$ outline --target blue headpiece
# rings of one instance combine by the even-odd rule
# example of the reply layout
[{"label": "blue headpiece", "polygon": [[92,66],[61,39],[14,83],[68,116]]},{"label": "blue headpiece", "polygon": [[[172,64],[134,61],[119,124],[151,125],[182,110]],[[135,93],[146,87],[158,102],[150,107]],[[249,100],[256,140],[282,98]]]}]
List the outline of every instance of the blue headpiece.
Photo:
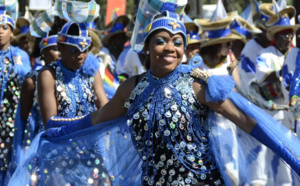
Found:
[{"label": "blue headpiece", "polygon": [[41,53],[45,48],[52,46],[56,46],[57,44],[57,35],[53,35],[49,36],[47,35],[43,37],[39,45]]},{"label": "blue headpiece", "polygon": [[[160,29],[165,29],[173,33],[181,33],[184,37],[186,45],[186,40],[185,27],[181,22],[179,18],[182,18],[183,13],[185,7],[187,3],[187,0],[178,0],[174,1],[164,0],[139,0],[139,6],[137,12],[134,29],[131,38],[131,45],[134,51],[139,52],[143,52],[144,44],[145,39],[155,30]],[[158,15],[164,16],[157,19],[153,19]],[[174,24],[174,27],[171,25]]]},{"label": "blue headpiece", "polygon": [[15,26],[13,19],[8,15],[6,15],[6,11],[4,6],[0,6],[0,25],[5,24],[9,24],[11,27],[13,31],[14,29],[14,24]]},{"label": "blue headpiece", "polygon": [[[82,52],[89,48],[89,47],[91,44],[91,38],[88,33],[88,30],[85,24],[83,23],[82,23],[69,22],[65,24],[62,29],[58,34],[57,42],[65,44],[74,46],[76,47]],[[68,34],[69,29],[71,25],[72,25],[74,24],[78,27],[79,31],[79,36],[71,35]]]},{"label": "blue headpiece", "polygon": [[187,45],[186,30],[184,25],[180,20],[179,15],[173,12],[165,11],[164,11],[160,14],[157,15],[161,15],[163,16],[156,19],[153,19],[146,27],[144,31],[144,41],[146,41],[149,35],[155,31],[161,29],[167,30],[173,34],[181,34],[183,38],[184,42],[184,46],[186,47]]}]

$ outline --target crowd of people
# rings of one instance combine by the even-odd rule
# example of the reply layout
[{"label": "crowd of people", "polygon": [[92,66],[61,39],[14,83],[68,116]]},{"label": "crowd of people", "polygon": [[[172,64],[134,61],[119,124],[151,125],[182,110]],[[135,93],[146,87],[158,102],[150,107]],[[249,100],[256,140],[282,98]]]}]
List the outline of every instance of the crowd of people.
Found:
[{"label": "crowd of people", "polygon": [[[56,8],[40,13],[33,21],[21,16],[15,21],[4,7],[0,7],[0,77],[1,81],[0,138],[0,185],[181,185],[300,185],[300,128],[298,122],[300,111],[300,50],[293,40],[300,26],[291,21],[296,15],[295,9],[283,0],[260,4],[253,0],[240,16],[236,11],[226,12],[221,0],[217,4],[211,19],[191,19],[185,9],[188,5],[186,0],[174,2],[141,0],[134,22],[134,31],[129,31],[126,27],[131,20],[125,15],[118,16],[103,30],[99,30],[96,25],[97,16],[91,15],[100,7],[93,1],[87,3],[89,10],[84,18],[59,7],[66,4],[56,4]],[[71,1],[67,6],[73,6]]]}]

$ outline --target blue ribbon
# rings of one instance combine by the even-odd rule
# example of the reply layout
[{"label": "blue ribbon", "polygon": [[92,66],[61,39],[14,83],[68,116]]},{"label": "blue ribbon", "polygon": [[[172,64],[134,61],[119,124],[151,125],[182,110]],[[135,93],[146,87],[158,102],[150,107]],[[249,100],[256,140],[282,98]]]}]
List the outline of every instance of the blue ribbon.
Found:
[{"label": "blue ribbon", "polygon": [[272,25],[275,26],[289,26],[290,24],[290,18],[288,17],[280,17],[278,21],[274,24]]},{"label": "blue ribbon", "polygon": [[29,26],[25,25],[25,26],[20,27],[20,34],[24,34],[29,32],[30,31]]},{"label": "blue ribbon", "polygon": [[201,39],[197,31],[196,30],[192,31],[187,30],[186,32],[187,36],[189,34],[190,35],[190,39],[195,39],[200,41]]},{"label": "blue ribbon", "polygon": [[109,32],[110,33],[114,33],[120,31],[124,31],[125,25],[121,23],[118,22],[116,23],[115,24],[111,29]]},{"label": "blue ribbon", "polygon": [[211,39],[219,38],[224,37],[231,34],[231,32],[229,28],[225,28],[227,29],[216,30],[208,31],[208,38]]},{"label": "blue ribbon", "polygon": [[231,29],[233,29],[237,31],[239,33],[243,35],[247,38],[250,38],[251,36],[251,32],[246,29],[242,26],[236,21],[234,21],[234,23],[230,25]]}]

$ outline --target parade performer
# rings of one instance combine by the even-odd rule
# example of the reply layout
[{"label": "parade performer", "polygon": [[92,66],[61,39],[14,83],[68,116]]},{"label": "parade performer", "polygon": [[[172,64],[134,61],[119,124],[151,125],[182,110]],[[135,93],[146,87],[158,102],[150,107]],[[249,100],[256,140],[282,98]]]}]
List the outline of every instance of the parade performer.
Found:
[{"label": "parade performer", "polygon": [[[13,148],[12,159],[9,166],[9,174],[7,180],[12,175],[17,165],[21,163],[24,155],[26,151],[29,147],[32,141],[37,134],[44,130],[42,119],[40,113],[40,108],[38,102],[36,83],[39,70],[34,70],[26,74],[24,81],[21,88],[20,105],[19,103],[15,121],[15,127],[18,130],[15,130],[13,142]],[[60,54],[57,48],[57,35],[50,35],[46,34],[42,39],[40,43],[40,51],[42,55],[46,65],[49,65],[50,63],[55,62],[60,58]]]},{"label": "parade performer", "polygon": [[1,167],[0,170],[0,185],[6,185],[4,179],[6,175],[7,169],[11,159],[11,151],[14,133],[14,127],[16,111],[17,106],[20,93],[20,89],[22,81],[26,73],[30,71],[29,58],[27,54],[23,50],[21,53],[21,49],[11,46],[11,42],[13,35],[14,26],[14,22],[10,16],[6,14],[5,7],[1,7],[0,13],[1,17],[0,28],[0,33],[2,38],[0,42],[1,58],[1,95],[0,99],[1,101],[0,122],[1,126],[0,151],[1,149],[0,162]]},{"label": "parade performer", "polygon": [[[240,40],[243,38],[236,34],[231,32],[230,25],[234,20],[236,12],[232,12],[227,15],[227,13],[223,4],[222,1],[218,1],[218,3],[213,15],[210,19],[197,19],[196,22],[200,25],[204,32],[207,32],[207,37],[206,41],[202,41],[200,54],[203,59],[203,63],[201,64],[199,68],[205,71],[215,75],[220,75],[225,76],[232,75],[232,71],[228,69],[233,65],[238,64],[234,55],[231,50],[232,45],[234,40]],[[235,80],[239,82],[238,77],[235,77]]]},{"label": "parade performer", "polygon": [[[159,9],[164,11],[155,15],[147,25],[144,31],[144,51],[150,51],[150,70],[145,74],[133,77],[121,84],[112,100],[99,110],[83,117],[69,119],[62,117],[52,117],[48,120],[46,125],[57,126],[41,133],[41,139],[37,138],[25,163],[19,166],[12,179],[10,185],[21,183],[32,184],[38,182],[47,184],[47,178],[52,178],[62,169],[69,166],[68,162],[76,163],[81,166],[81,159],[91,163],[84,168],[95,168],[92,175],[73,176],[78,181],[88,181],[92,185],[95,177],[99,176],[99,160],[96,156],[97,153],[104,156],[104,164],[112,180],[112,184],[119,185],[136,185],[199,184],[220,185],[224,183],[228,185],[248,183],[247,167],[251,162],[252,155],[245,159],[232,159],[233,164],[239,163],[239,179],[231,179],[230,171],[224,167],[224,155],[231,147],[231,141],[226,140],[232,133],[218,127],[211,109],[225,116],[235,123],[245,131],[239,141],[241,143],[254,140],[250,135],[261,141],[281,156],[299,174],[299,149],[294,146],[300,143],[293,135],[284,133],[288,131],[264,112],[236,93],[232,91],[234,83],[217,76],[210,76],[197,68],[192,71],[191,66],[184,66],[180,65],[187,42],[185,28],[176,13],[182,10],[182,5],[164,2]],[[68,175],[71,177],[79,169],[69,169],[59,180],[69,182],[63,179]],[[145,1],[141,1],[140,8],[144,5],[152,6]],[[32,166],[39,164],[38,172],[34,171]],[[57,159],[61,160],[60,164],[51,163]],[[55,166],[57,171],[48,171]],[[254,158],[257,153],[253,152]]]},{"label": "parade performer", "polygon": [[[298,25],[290,25],[290,19],[295,16],[295,11],[294,7],[280,7],[274,0],[273,4],[274,14],[270,18],[266,24],[268,25],[267,34],[268,39],[274,43],[273,45],[261,50],[256,59],[256,77],[260,92],[265,100],[277,105],[279,104],[283,105],[288,103],[289,99],[288,96],[288,92],[284,87],[281,81],[282,69],[285,59],[285,55],[291,46],[294,34],[299,27]],[[268,183],[272,185],[275,183],[278,184],[293,184],[291,170],[285,166],[285,164],[278,159],[272,152],[267,152],[267,156],[266,159],[272,159],[273,162],[271,170],[270,166],[266,166],[271,175],[274,179],[274,183]],[[272,117],[280,122],[293,132],[294,126],[294,117],[290,111],[282,110],[274,110],[272,111],[266,110]]]},{"label": "parade performer", "polygon": [[240,63],[238,64],[238,68],[240,76],[241,81],[244,89],[249,92],[251,83],[256,81],[256,68],[255,70],[256,62],[256,58],[262,49],[263,49],[269,46],[270,42],[272,42],[267,39],[267,31],[266,33],[267,28],[266,23],[269,19],[270,16],[274,15],[274,11],[272,9],[273,4],[271,3],[263,3],[265,4],[257,5],[258,12],[254,13],[253,13],[255,18],[254,21],[255,25],[262,31],[262,33],[255,35],[255,37],[249,41],[247,43],[242,51]]}]

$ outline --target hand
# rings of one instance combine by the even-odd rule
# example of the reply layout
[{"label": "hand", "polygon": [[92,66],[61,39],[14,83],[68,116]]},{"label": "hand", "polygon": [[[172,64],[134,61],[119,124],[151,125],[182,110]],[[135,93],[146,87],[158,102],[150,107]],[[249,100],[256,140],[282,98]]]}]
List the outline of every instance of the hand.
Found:
[{"label": "hand", "polygon": [[299,98],[298,96],[292,96],[292,97],[289,102],[289,105],[293,107],[295,105]]}]

